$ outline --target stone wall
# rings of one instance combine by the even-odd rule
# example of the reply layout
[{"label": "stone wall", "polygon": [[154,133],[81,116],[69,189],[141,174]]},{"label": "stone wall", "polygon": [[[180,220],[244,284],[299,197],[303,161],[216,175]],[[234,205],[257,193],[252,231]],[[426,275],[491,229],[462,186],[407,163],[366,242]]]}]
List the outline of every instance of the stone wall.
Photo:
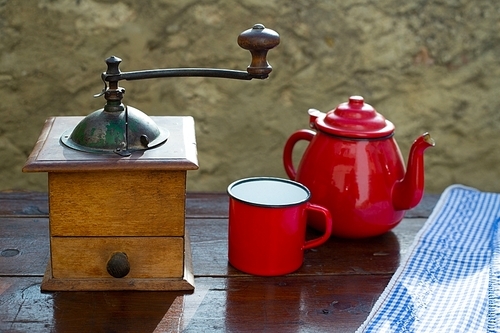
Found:
[{"label": "stone wall", "polygon": [[239,81],[203,78],[172,78],[120,83],[127,89],[124,102],[151,115],[193,115],[196,123],[200,170],[188,173],[188,189],[196,191],[224,191],[230,182],[243,177],[263,175],[285,177],[281,160],[283,145],[291,132],[308,126],[307,109],[316,108],[326,112],[346,101],[350,95],[360,95],[396,125],[396,138],[405,157],[413,140],[423,132],[430,131],[438,146],[426,152],[426,190],[437,193],[452,183],[462,183],[485,190],[500,191],[500,93],[500,2],[488,0],[441,0],[431,1],[365,0],[331,1],[299,0],[254,0],[246,1],[224,0],[144,0],[38,0],[4,1],[0,2],[0,155],[0,189],[46,190],[46,174],[22,174],[21,169],[37,139],[45,119],[50,116],[84,116],[103,106],[104,100],[91,97],[102,90],[100,73],[105,70],[104,59],[113,54],[122,58],[121,70],[181,67],[219,67],[245,70],[251,55],[237,46],[236,39],[239,33],[259,22],[281,34],[281,44],[269,53],[268,59],[274,69],[269,80]]}]

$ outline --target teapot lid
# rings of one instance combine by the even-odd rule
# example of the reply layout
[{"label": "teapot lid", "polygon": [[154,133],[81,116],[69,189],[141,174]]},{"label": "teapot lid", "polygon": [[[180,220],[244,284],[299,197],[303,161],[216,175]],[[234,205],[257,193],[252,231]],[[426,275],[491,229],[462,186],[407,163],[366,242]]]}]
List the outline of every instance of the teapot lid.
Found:
[{"label": "teapot lid", "polygon": [[323,117],[316,118],[316,128],[323,131],[334,135],[355,138],[379,138],[388,136],[393,134],[395,128],[393,124],[380,114],[370,105],[364,102],[363,96],[350,96],[349,102],[340,104],[336,109],[330,111]]}]

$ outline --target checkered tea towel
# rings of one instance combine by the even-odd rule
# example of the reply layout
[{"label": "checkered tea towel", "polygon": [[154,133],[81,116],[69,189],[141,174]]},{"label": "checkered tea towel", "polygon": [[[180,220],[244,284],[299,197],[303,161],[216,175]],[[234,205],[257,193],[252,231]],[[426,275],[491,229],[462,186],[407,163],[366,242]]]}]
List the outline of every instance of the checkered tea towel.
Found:
[{"label": "checkered tea towel", "polygon": [[401,333],[406,332],[500,332],[500,199],[499,194],[481,192],[475,189],[459,185],[453,185],[444,191],[437,205],[426,223],[415,239],[413,244],[386,288],[374,306],[369,316],[357,332]]}]

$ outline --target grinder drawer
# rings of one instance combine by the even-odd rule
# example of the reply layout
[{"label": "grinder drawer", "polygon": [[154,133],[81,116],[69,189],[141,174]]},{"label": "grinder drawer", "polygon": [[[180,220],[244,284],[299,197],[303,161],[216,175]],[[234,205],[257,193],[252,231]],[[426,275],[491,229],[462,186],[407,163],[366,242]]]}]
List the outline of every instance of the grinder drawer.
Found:
[{"label": "grinder drawer", "polygon": [[[108,273],[108,264],[115,253],[125,253],[126,263],[130,269],[124,278],[154,278],[183,277],[184,267],[184,237],[51,237],[51,254],[52,278],[117,278]],[[123,259],[124,255],[116,257]]]}]

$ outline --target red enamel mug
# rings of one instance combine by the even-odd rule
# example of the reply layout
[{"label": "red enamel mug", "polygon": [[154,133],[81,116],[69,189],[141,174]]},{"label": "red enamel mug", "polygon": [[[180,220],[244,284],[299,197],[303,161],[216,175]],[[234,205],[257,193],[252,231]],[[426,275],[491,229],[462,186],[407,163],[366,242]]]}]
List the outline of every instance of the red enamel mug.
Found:
[{"label": "red enamel mug", "polygon": [[[275,276],[287,274],[293,272],[301,267],[304,257],[304,250],[316,247],[327,241],[331,235],[332,225],[332,220],[328,209],[308,202],[311,192],[303,185],[297,182],[285,179],[269,177],[254,177],[236,181],[229,185],[227,190],[229,197],[228,256],[229,262],[232,266],[246,273],[263,276]],[[320,237],[306,241],[306,216],[308,211],[319,212],[324,224],[324,233]]]}]

